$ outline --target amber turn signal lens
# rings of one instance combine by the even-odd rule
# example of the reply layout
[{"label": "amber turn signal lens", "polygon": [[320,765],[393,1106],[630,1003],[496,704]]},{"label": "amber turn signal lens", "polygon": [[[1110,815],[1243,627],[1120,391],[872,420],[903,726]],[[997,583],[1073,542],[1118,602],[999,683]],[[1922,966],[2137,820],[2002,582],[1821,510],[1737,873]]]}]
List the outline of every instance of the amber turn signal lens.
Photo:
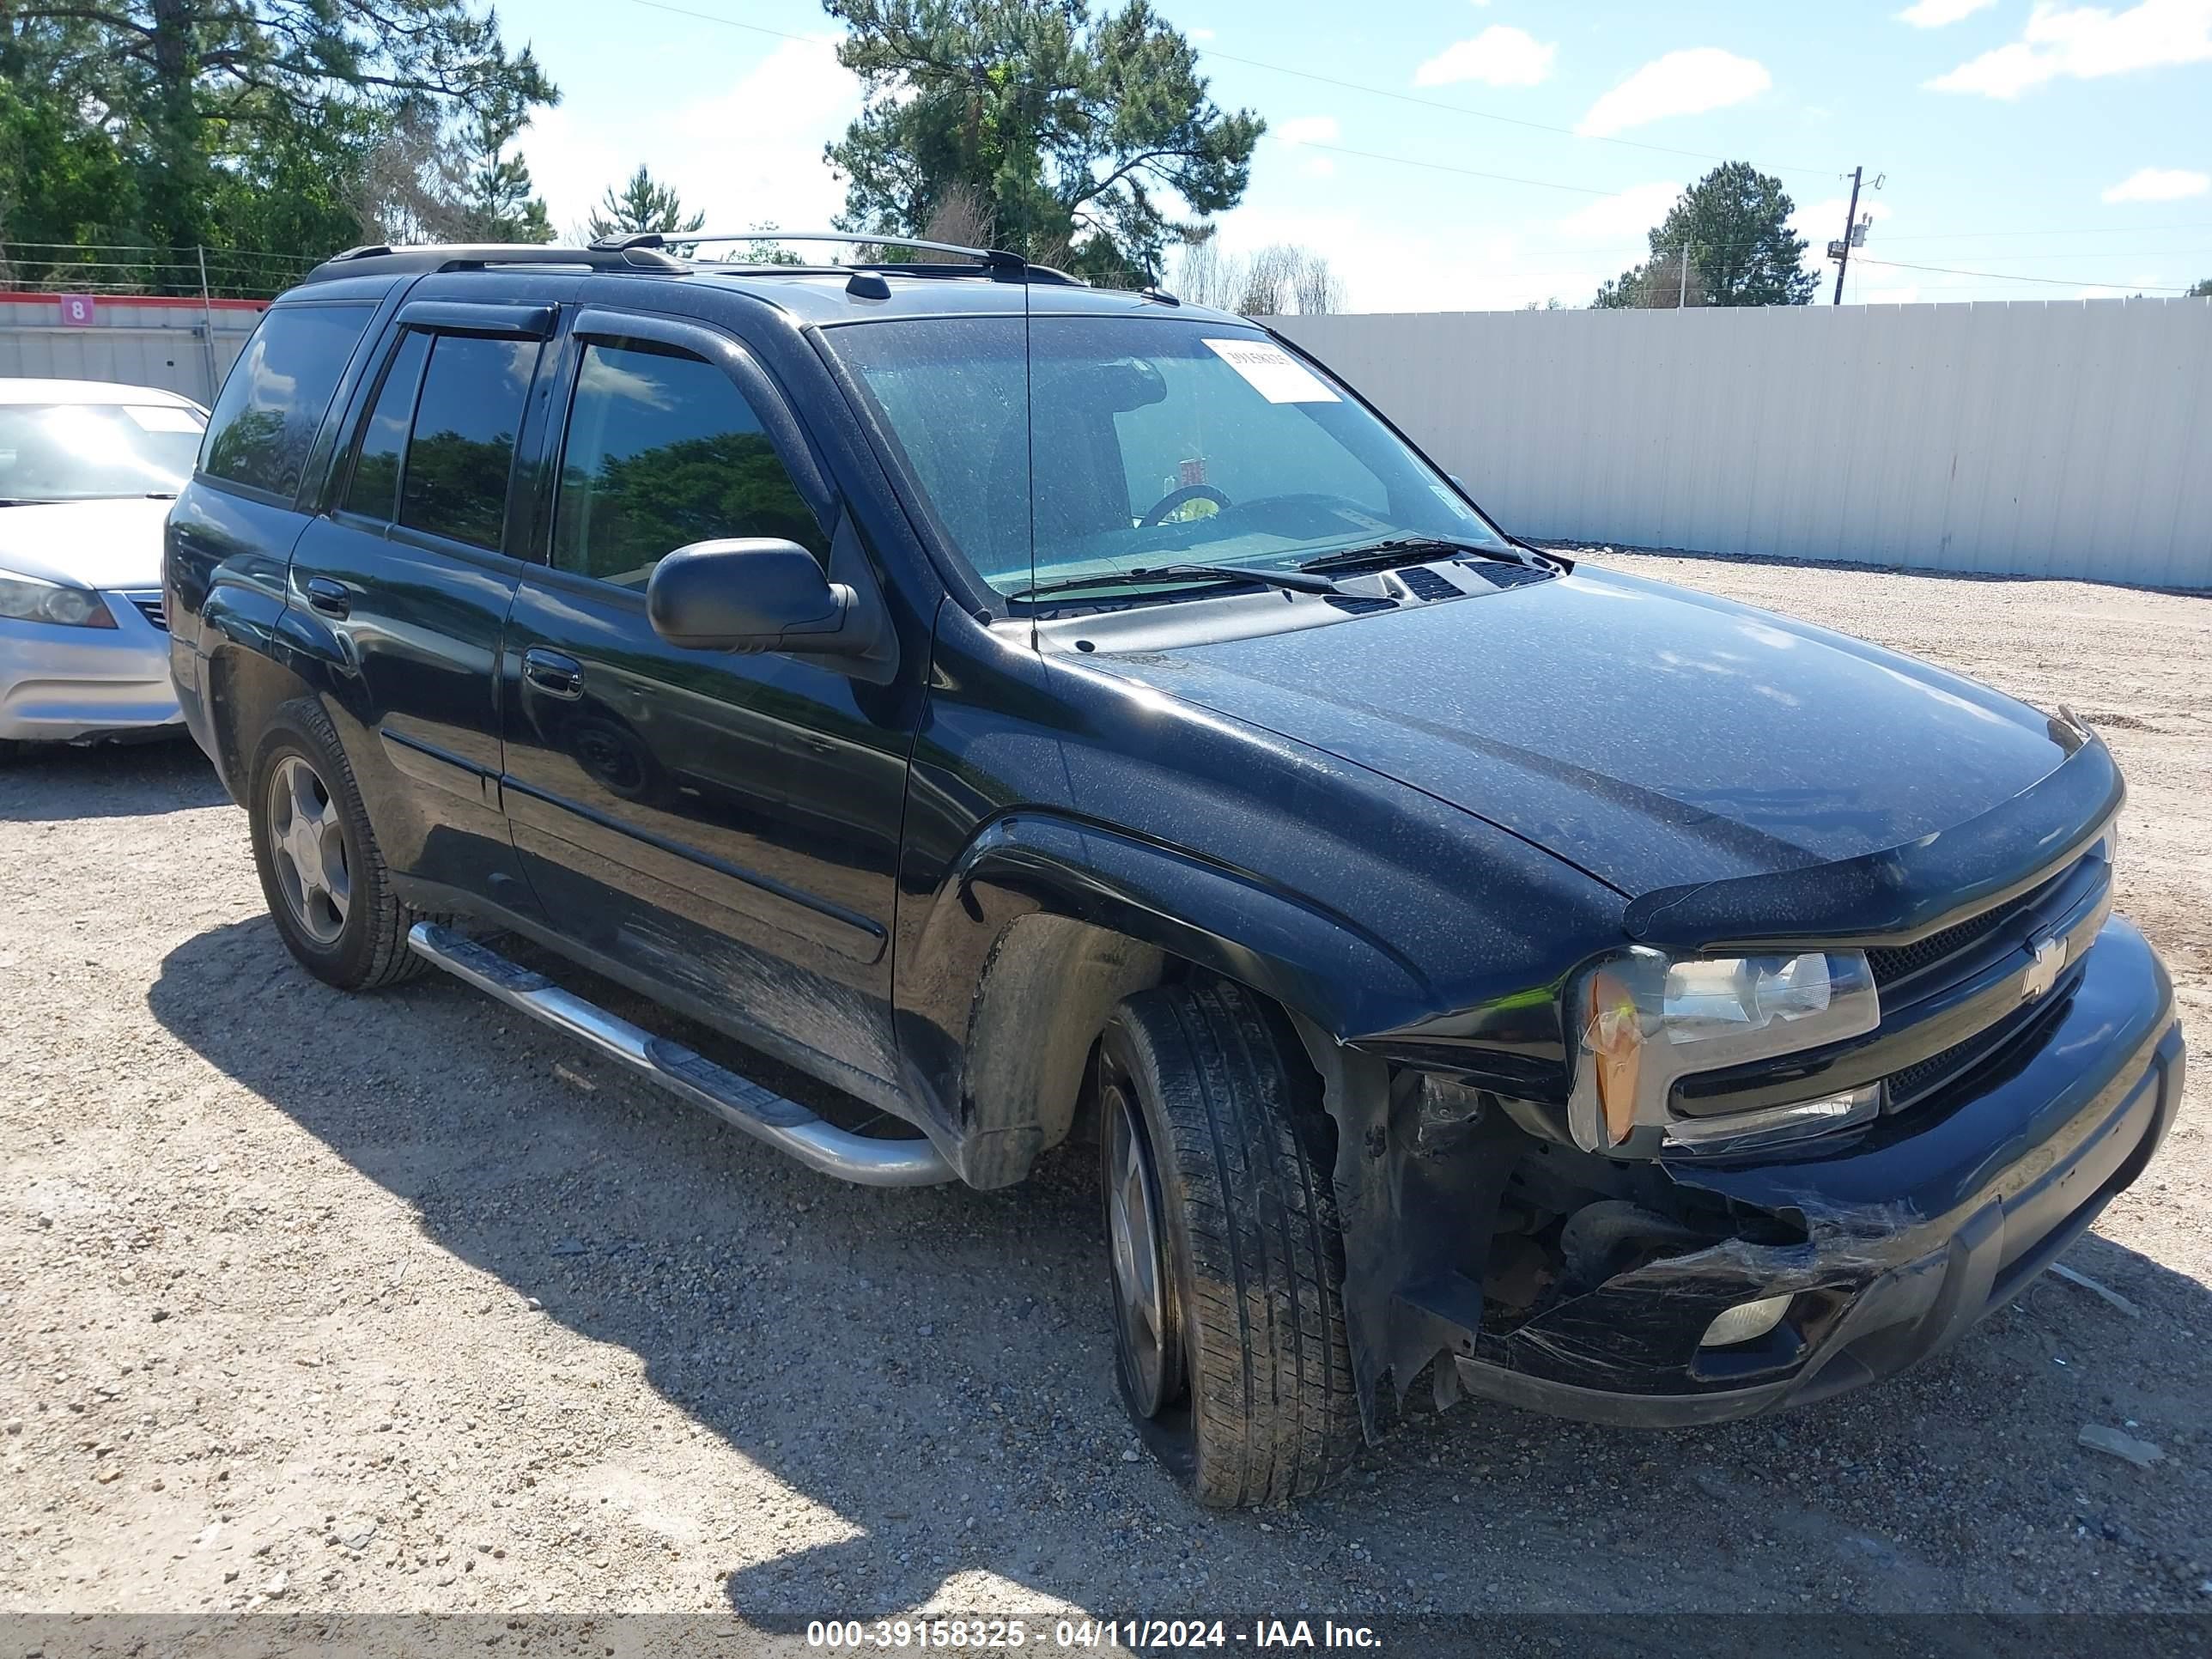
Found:
[{"label": "amber turn signal lens", "polygon": [[1635,1000],[1627,986],[1615,975],[1601,970],[1590,977],[1586,1045],[1595,1058],[1597,1088],[1609,1146],[1617,1146],[1627,1139],[1634,1125],[1638,1080],[1644,1037]]}]

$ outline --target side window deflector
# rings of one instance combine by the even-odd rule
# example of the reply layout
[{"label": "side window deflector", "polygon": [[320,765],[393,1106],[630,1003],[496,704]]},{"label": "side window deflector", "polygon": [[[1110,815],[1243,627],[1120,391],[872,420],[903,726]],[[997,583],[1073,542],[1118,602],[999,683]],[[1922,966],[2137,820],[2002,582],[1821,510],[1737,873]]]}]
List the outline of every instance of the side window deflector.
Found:
[{"label": "side window deflector", "polygon": [[580,340],[598,340],[617,344],[626,340],[670,347],[695,356],[724,370],[736,383],[770,438],[793,481],[822,526],[835,526],[842,514],[808,441],[779,390],[745,349],[726,336],[696,325],[669,318],[586,307],[578,313],[571,332]]},{"label": "side window deflector", "polygon": [[554,331],[558,309],[554,305],[506,305],[423,300],[410,301],[399,309],[397,322],[404,328],[538,339],[548,339]]}]

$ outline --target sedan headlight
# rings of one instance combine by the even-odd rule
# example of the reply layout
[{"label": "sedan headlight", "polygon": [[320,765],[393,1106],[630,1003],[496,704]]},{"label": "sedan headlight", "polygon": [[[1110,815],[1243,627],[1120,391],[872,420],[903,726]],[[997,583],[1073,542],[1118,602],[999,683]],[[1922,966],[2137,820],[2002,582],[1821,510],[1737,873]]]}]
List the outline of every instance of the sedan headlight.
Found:
[{"label": "sedan headlight", "polygon": [[78,627],[115,629],[118,624],[101,597],[92,590],[58,584],[40,579],[0,573],[0,618]]},{"label": "sedan headlight", "polygon": [[1623,1146],[1638,1128],[1659,1128],[1666,1143],[1686,1148],[1712,1148],[1837,1127],[1869,1115],[1878,1107],[1878,1090],[1808,1100],[1799,1105],[1763,1108],[1737,1121],[1725,1115],[1677,1119],[1669,1106],[1675,1085],[1684,1076],[1796,1053],[1875,1030],[1881,1021],[1879,999],[1865,956],[1858,951],[1719,957],[1675,957],[1645,947],[1606,957],[1570,987],[1571,1027],[1580,1037],[1569,1116],[1573,1138],[1586,1150],[1607,1152]]}]

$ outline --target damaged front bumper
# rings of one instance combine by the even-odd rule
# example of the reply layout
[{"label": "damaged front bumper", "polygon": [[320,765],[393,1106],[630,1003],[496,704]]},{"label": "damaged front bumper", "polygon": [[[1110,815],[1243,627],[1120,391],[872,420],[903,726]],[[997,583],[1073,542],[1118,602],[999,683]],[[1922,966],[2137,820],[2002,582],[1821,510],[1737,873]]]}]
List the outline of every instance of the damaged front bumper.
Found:
[{"label": "damaged front bumper", "polygon": [[[1732,1239],[1649,1262],[1554,1303],[1510,1329],[1458,1328],[1451,1346],[1460,1383],[1476,1395],[1570,1418],[1628,1426],[1693,1426],[1819,1400],[1898,1370],[1943,1347],[2046,1267],[2145,1167],[2181,1100],[2185,1055],[2169,980],[2139,931],[2117,917],[2105,924],[2066,1006],[2033,1050],[1966,1098],[1907,1109],[1874,1125],[1828,1157],[1664,1162],[1677,1188],[1788,1223],[1802,1242],[1776,1244]],[[1784,1295],[1790,1310],[1765,1338],[1723,1349],[1699,1346],[1713,1318],[1736,1304]]]}]

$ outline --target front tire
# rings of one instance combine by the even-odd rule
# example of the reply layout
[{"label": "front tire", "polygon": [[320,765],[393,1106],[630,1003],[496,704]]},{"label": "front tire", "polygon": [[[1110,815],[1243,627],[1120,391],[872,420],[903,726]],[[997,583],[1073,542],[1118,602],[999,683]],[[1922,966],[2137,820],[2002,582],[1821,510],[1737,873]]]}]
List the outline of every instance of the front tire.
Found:
[{"label": "front tire", "polygon": [[407,929],[424,915],[395,896],[354,776],[329,717],[312,697],[283,703],[272,716],[250,767],[246,800],[254,857],[268,908],[289,950],[312,974],[343,990],[373,988],[404,981],[428,966],[405,945]]},{"label": "front tire", "polygon": [[1217,981],[1147,990],[1120,1004],[1101,1037],[1096,1079],[1115,1322],[1117,1372],[1125,1401],[1154,1454],[1209,1508],[1284,1502],[1314,1492],[1350,1462],[1361,1433],[1342,1307],[1343,1246],[1331,1180],[1333,1128],[1320,1103],[1318,1081],[1282,1018],[1243,987]]}]

